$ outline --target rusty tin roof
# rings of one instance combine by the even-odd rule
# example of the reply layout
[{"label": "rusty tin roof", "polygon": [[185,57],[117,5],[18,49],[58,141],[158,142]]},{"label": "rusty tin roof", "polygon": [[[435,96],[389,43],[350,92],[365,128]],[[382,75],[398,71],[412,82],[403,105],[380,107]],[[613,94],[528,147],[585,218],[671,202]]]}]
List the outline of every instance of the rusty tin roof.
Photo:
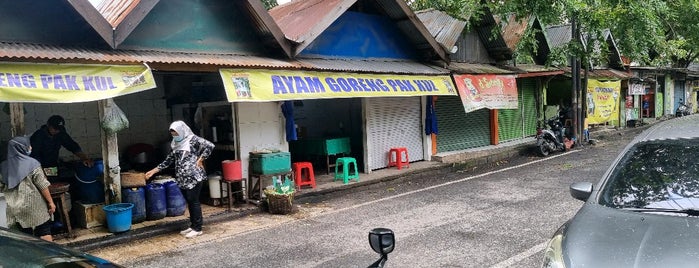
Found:
[{"label": "rusty tin roof", "polygon": [[427,29],[446,51],[450,51],[458,40],[466,26],[466,22],[457,19],[444,12],[433,9],[429,9],[415,12],[415,13]]},{"label": "rusty tin roof", "polygon": [[40,61],[44,62],[47,60],[59,62],[95,63],[104,64],[153,63],[219,65],[224,66],[247,67],[284,68],[300,68],[297,64],[285,61],[264,57],[244,55],[224,54],[191,53],[177,52],[153,51],[125,50],[102,50],[90,48],[72,47],[65,47],[46,45],[0,42],[0,59],[15,61]]}]

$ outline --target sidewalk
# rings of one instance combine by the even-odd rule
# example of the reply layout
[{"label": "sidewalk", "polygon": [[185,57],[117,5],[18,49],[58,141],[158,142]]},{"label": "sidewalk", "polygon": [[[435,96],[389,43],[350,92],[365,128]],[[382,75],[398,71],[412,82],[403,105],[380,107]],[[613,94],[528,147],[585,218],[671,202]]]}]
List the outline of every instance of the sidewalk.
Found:
[{"label": "sidewalk", "polygon": [[[332,174],[316,174],[316,189],[304,188],[296,194],[296,198],[308,196],[321,195],[341,190],[345,190],[384,181],[389,181],[399,177],[433,171],[458,165],[466,167],[485,165],[520,155],[530,155],[536,143],[534,137],[529,137],[496,145],[454,152],[436,154],[433,158],[436,161],[422,161],[410,163],[410,167],[399,170],[395,168],[387,168],[360,174],[360,182],[351,181],[347,185],[343,184],[341,180],[333,181]],[[187,214],[182,216],[170,217],[154,221],[147,221],[132,225],[131,230],[123,233],[110,233],[105,226],[76,230],[77,235],[74,239],[57,236],[55,242],[85,251],[91,250],[106,246],[129,242],[163,234],[173,233],[186,228],[189,222]],[[210,206],[202,204],[205,225],[226,221],[230,221],[253,214],[262,212],[258,206],[251,204],[238,204],[229,213],[225,206]],[[604,139],[611,136],[620,135],[626,130],[630,130],[634,128],[619,129],[604,126],[591,130],[590,135],[592,139]],[[649,120],[645,125],[636,128],[644,128],[660,120]]]}]

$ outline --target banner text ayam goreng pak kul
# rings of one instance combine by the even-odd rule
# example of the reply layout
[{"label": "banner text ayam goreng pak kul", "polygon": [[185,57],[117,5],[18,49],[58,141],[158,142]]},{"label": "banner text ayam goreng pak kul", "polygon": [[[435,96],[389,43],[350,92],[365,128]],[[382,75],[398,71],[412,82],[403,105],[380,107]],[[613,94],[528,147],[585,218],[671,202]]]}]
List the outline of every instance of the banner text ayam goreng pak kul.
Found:
[{"label": "banner text ayam goreng pak kul", "polygon": [[261,70],[220,69],[220,72],[229,102],[250,102],[304,99],[339,98],[362,97],[387,97],[410,96],[443,95],[456,95],[457,93],[450,77],[445,75],[436,76],[418,75],[368,74],[320,72],[306,71]]},{"label": "banner text ayam goreng pak kul", "polygon": [[19,63],[0,63],[0,101],[5,102],[63,103],[84,102],[110,98],[149,89],[156,87],[151,70],[145,65],[97,65],[63,64]]}]

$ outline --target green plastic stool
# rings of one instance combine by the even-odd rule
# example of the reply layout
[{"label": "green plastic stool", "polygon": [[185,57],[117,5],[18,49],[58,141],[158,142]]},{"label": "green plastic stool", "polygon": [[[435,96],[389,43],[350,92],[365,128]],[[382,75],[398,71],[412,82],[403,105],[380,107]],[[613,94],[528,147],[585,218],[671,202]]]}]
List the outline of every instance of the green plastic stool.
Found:
[{"label": "green plastic stool", "polygon": [[[352,157],[341,157],[336,160],[334,181],[341,178],[343,179],[344,184],[348,184],[350,179],[354,179],[359,183],[359,173],[357,167],[356,159]],[[354,172],[350,175],[350,169],[354,166]],[[342,169],[340,174],[337,169],[341,167]]]}]

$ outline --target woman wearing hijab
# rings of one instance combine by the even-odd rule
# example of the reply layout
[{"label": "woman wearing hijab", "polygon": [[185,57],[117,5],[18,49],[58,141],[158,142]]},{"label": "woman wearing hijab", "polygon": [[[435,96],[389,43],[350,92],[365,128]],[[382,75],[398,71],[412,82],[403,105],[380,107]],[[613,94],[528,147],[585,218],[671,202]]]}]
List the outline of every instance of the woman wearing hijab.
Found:
[{"label": "woman wearing hijab", "polygon": [[55,212],[56,207],[50,194],[49,189],[50,184],[45,175],[39,162],[33,158],[29,156],[31,152],[30,140],[26,137],[15,137],[8,142],[8,150],[7,159],[0,164],[0,173],[2,177],[0,181],[0,188],[5,194],[7,205],[6,213],[7,213],[8,226],[19,224],[21,230],[26,233],[36,236],[48,241],[52,241],[50,216]]},{"label": "woman wearing hijab", "polygon": [[179,233],[188,238],[192,238],[202,234],[202,226],[203,220],[199,196],[206,177],[206,173],[204,169],[203,161],[211,154],[214,144],[205,139],[198,136],[194,135],[190,128],[182,121],[176,121],[170,124],[169,130],[172,137],[171,146],[172,150],[167,156],[165,160],[156,167],[146,173],[146,178],[149,179],[155,174],[175,163],[175,180],[187,202],[190,216],[190,227]]}]

